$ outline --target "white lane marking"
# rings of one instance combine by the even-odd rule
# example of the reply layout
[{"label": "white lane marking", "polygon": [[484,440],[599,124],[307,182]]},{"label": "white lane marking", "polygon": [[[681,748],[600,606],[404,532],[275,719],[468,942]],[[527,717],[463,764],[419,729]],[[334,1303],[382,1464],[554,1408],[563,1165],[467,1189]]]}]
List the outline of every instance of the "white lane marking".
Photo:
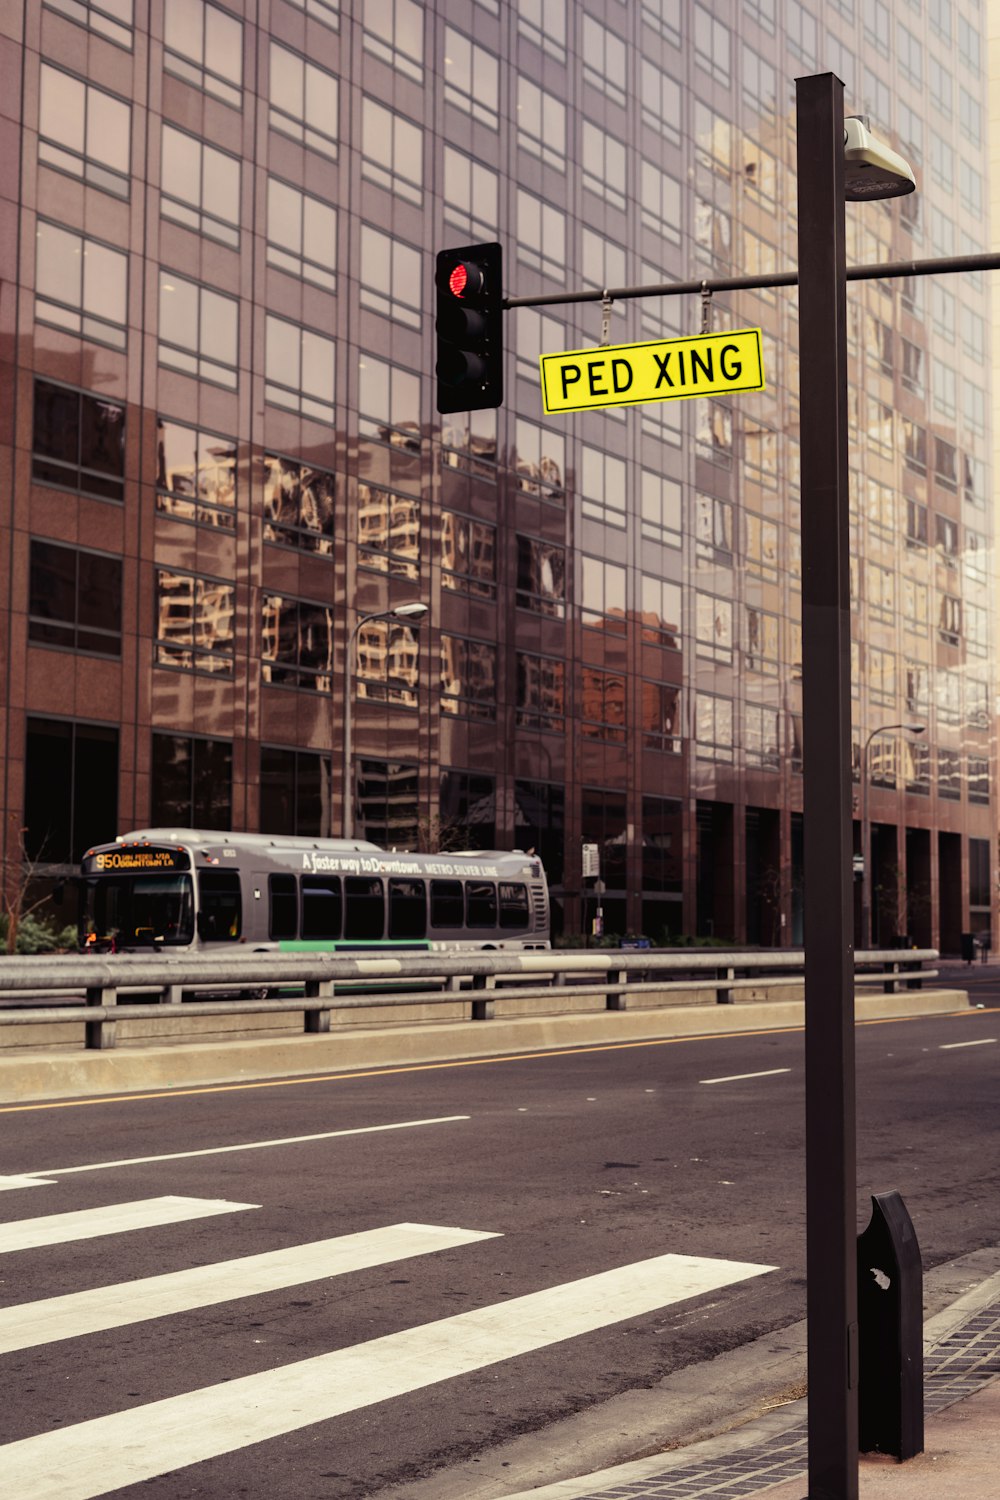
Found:
[{"label": "white lane marking", "polygon": [[18,1189],[44,1185],[53,1185],[39,1177],[22,1175],[20,1176],[0,1176],[0,1191]]},{"label": "white lane marking", "polygon": [[997,1038],[983,1038],[969,1041],[947,1044],[940,1044],[939,1050],[951,1050],[955,1049],[996,1043]]},{"label": "white lane marking", "polygon": [[86,1500],[416,1390],[661,1308],[777,1268],[768,1266],[669,1254],[284,1366],[19,1440],[0,1448],[0,1467],[7,1493],[37,1500]]},{"label": "white lane marking", "polygon": [[703,1084],[714,1084],[755,1078],[772,1076],[791,1072],[791,1068],[778,1068],[762,1071],[699,1080]]},{"label": "white lane marking", "polygon": [[27,1303],[0,1310],[0,1354],[111,1329],[275,1291],[497,1237],[494,1233],[411,1223],[402,1223],[283,1249]]},{"label": "white lane marking", "polygon": [[163,1196],[102,1207],[15,1221],[0,1225],[0,1253],[83,1240],[151,1227],[176,1223],[260,1207],[256,1204],[177,1196]]},{"label": "white lane marking", "polygon": [[61,1176],[84,1172],[231,1153],[327,1140],[336,1138],[394,1131],[470,1120],[468,1115],[450,1116],[406,1121],[374,1126],[352,1128],[286,1138],[271,1139],[186,1151],[99,1162],[72,1166],[40,1169],[31,1173],[31,1177]]}]

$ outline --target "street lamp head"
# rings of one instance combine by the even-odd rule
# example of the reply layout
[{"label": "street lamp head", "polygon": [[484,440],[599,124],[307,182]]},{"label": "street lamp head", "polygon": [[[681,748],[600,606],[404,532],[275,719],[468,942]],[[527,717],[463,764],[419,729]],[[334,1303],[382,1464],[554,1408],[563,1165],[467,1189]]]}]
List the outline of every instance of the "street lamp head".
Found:
[{"label": "street lamp head", "polygon": [[912,170],[905,160],[871,133],[867,119],[855,116],[844,119],[845,197],[848,201],[862,201],[870,199],[884,199],[907,194],[915,190],[916,184]]},{"label": "street lamp head", "polygon": [[396,606],[387,612],[391,617],[418,623],[425,617],[429,610],[429,606],[421,601],[410,601]]},{"label": "street lamp head", "polygon": [[904,726],[907,733],[917,736],[925,733],[927,728],[926,724],[921,723],[917,724],[912,724]]}]

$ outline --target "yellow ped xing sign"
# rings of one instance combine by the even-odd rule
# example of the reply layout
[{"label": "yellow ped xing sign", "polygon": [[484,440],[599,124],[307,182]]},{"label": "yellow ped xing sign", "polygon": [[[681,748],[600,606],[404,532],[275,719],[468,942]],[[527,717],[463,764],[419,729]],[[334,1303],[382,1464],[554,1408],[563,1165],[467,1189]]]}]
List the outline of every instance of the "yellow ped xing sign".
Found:
[{"label": "yellow ped xing sign", "polygon": [[755,328],[609,347],[599,346],[577,351],[540,355],[542,393],[545,413],[552,413],[765,389],[760,328]]}]

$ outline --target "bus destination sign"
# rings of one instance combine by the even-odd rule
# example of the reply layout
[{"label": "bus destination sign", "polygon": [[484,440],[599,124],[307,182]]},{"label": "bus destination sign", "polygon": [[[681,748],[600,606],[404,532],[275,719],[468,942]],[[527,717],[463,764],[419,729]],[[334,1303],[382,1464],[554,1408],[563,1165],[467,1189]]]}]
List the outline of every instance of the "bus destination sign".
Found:
[{"label": "bus destination sign", "polygon": [[149,847],[123,847],[95,852],[84,860],[84,873],[134,873],[150,871],[185,870],[191,868],[188,853],[173,849]]},{"label": "bus destination sign", "polygon": [[584,409],[764,390],[765,386],[760,329],[755,328],[617,346],[599,346],[577,351],[539,356],[544,411],[550,414]]}]

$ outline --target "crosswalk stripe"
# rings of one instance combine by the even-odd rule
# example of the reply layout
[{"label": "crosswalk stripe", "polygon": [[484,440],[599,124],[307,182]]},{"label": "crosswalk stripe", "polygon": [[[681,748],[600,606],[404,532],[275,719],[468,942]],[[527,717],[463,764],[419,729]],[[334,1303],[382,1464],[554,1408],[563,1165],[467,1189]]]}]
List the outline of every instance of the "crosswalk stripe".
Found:
[{"label": "crosswalk stripe", "polygon": [[0,1468],[8,1493],[38,1500],[85,1500],[434,1384],[767,1272],[775,1267],[668,1254],[284,1366],[16,1441],[0,1448]]},{"label": "crosswalk stripe", "polygon": [[254,1204],[178,1196],[162,1196],[96,1208],[14,1221],[0,1225],[0,1253],[71,1242],[260,1207]]},{"label": "crosswalk stripe", "polygon": [[31,1175],[0,1176],[0,1191],[19,1189],[37,1186],[53,1185],[44,1179]]},{"label": "crosswalk stripe", "polygon": [[0,1310],[0,1354],[202,1308],[232,1300],[270,1292],[496,1237],[494,1233],[409,1223],[402,1223],[306,1244],[19,1305]]}]

